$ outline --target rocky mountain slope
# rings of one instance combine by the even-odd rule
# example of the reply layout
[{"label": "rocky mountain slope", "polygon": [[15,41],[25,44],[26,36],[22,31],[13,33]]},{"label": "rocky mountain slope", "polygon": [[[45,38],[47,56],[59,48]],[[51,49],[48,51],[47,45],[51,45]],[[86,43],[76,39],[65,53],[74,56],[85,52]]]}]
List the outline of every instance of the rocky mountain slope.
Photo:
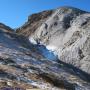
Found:
[{"label": "rocky mountain slope", "polygon": [[90,40],[89,42],[90,34],[90,26],[89,28],[90,20],[90,15],[88,12],[82,11],[78,9],[70,7],[62,7],[57,9],[45,11],[35,14],[32,15],[28,17],[28,21],[22,26],[15,31],[9,27],[1,23],[0,24],[0,90],[7,89],[17,89],[24,90],[28,89],[47,90],[90,90],[90,62],[89,63],[90,57],[90,48],[89,50],[90,44]]},{"label": "rocky mountain slope", "polygon": [[[37,27],[34,31],[33,29],[33,33],[32,33],[31,29],[33,24],[30,24],[30,20],[28,20],[29,26],[31,25],[31,27],[28,27],[28,25],[25,29],[21,29],[25,27],[26,26],[22,26],[20,29],[19,27],[20,31],[19,33],[24,35],[28,37],[28,38],[32,43],[37,44],[45,45],[47,49],[51,50],[52,51],[57,55],[60,60],[64,62],[72,65],[90,74],[90,56],[90,39],[89,41],[90,35],[90,13],[84,11],[71,7],[62,7],[55,10],[50,10],[52,11],[51,15],[49,15],[43,22],[43,19],[40,20],[40,24],[42,20],[42,24],[39,26],[35,25],[35,27]],[[35,17],[35,15],[36,15],[36,18],[38,14],[36,14],[33,16]],[[34,20],[31,15],[31,17],[28,18],[32,18]],[[41,15],[40,13],[39,17]],[[18,34],[18,29],[17,32]],[[33,34],[29,34],[30,33],[31,33]]]}]

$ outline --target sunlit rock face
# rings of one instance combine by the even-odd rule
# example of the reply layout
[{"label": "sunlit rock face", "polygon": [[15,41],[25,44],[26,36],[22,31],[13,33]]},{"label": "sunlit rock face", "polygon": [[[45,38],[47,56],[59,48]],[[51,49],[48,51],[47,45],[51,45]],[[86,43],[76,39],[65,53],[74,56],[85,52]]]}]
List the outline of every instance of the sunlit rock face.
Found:
[{"label": "sunlit rock face", "polygon": [[[29,35],[27,35],[27,32],[31,32],[30,29],[32,28],[28,27],[26,28],[30,28],[28,30],[26,29],[22,30],[24,29],[19,30],[21,31],[20,33],[24,32],[24,35],[28,37],[32,43],[38,44],[45,45],[47,49],[52,51],[56,54],[54,55],[58,55],[58,58],[62,61],[66,63],[70,64],[90,74],[90,39],[89,41],[90,35],[90,13],[84,11],[71,7],[62,7],[54,10],[50,10],[53,12],[45,19],[41,21],[43,21],[41,25],[37,27],[33,33]],[[35,27],[37,26],[36,24]],[[33,43],[32,41],[33,39]]]},{"label": "sunlit rock face", "polygon": [[34,33],[37,28],[44,22],[45,22],[45,21],[53,12],[53,10],[46,10],[48,11],[39,12],[41,13],[32,14],[32,15],[28,17],[28,22],[27,22],[22,26],[16,30],[16,32],[25,36],[29,36],[33,33]]}]

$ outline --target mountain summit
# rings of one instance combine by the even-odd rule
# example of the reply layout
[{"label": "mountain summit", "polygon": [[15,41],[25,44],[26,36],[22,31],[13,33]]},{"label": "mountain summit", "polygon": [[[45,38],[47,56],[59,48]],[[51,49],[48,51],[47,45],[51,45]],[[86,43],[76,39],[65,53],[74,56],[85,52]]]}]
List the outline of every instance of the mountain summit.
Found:
[{"label": "mountain summit", "polygon": [[1,23],[0,24],[0,89],[4,89],[10,88],[8,89],[14,88],[18,88],[24,90],[29,89],[50,90],[90,90],[90,13],[76,8],[70,7],[63,7],[52,10],[49,10],[38,13],[31,15],[28,17],[28,21],[22,26],[15,31],[9,27]]}]

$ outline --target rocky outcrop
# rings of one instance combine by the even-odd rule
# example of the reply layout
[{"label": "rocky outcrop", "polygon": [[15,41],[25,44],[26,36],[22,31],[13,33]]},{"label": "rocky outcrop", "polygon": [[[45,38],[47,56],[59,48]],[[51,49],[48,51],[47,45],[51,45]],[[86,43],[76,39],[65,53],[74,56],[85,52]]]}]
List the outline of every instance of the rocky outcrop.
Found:
[{"label": "rocky outcrop", "polygon": [[2,30],[8,32],[14,32],[14,29],[10,28],[10,27],[5,25],[2,23],[0,23],[0,30]]},{"label": "rocky outcrop", "polygon": [[38,13],[34,14],[28,17],[28,22],[27,22],[21,27],[16,30],[16,33],[21,34],[25,36],[28,36],[35,32],[36,28],[37,29],[48,17],[49,16],[54,12],[51,10],[47,10],[49,11],[45,11]]},{"label": "rocky outcrop", "polygon": [[[90,74],[90,49],[89,51],[90,45],[90,39],[89,41],[90,35],[90,26],[89,28],[90,20],[90,13],[84,11],[71,7],[62,7],[53,11],[52,15],[48,16],[46,20],[38,27],[35,30],[35,32],[29,35],[28,36],[29,39],[31,43],[45,45],[47,49],[48,49],[54,52],[56,56],[57,54],[58,56],[58,58],[62,61],[66,63],[70,64]],[[28,30],[24,29],[23,31],[25,32]],[[22,31],[20,32],[22,33]]]}]

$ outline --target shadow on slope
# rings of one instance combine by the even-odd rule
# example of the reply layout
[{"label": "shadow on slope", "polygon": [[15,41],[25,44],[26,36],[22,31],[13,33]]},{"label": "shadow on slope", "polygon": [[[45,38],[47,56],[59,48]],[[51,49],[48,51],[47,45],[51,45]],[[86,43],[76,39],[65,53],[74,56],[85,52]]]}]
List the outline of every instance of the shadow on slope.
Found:
[{"label": "shadow on slope", "polygon": [[[89,82],[90,82],[90,74],[89,74],[84,71],[83,71],[80,69],[72,65],[59,60],[56,61],[59,63],[59,67],[61,67],[66,68],[66,72],[70,72],[71,74],[75,74],[83,80]],[[73,69],[73,73],[72,71]]]}]

